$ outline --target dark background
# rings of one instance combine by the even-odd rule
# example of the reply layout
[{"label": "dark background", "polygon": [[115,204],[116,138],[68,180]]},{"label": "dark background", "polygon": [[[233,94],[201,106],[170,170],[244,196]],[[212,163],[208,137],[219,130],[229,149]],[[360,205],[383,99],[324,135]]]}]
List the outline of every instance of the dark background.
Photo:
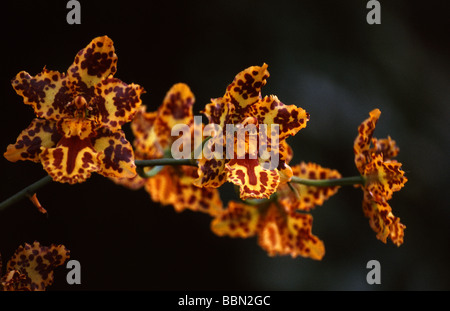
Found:
[{"label": "dark background", "polygon": [[[0,250],[5,263],[19,245],[37,240],[44,244],[65,244],[71,251],[71,257],[82,263],[81,285],[68,285],[65,280],[66,267],[57,268],[54,284],[50,290],[450,290],[449,215],[449,164],[449,36],[448,1],[381,1],[381,25],[367,25],[366,20],[366,1],[187,1],[182,3],[169,1],[85,1],[81,0],[81,25],[67,25],[66,20],[66,1],[11,1],[3,3],[1,80],[0,147],[3,151],[34,118],[32,108],[25,105],[10,85],[10,80],[22,69],[35,76],[43,67],[64,72],[70,66],[76,53],[95,37],[106,34],[113,39],[119,59],[117,77],[127,83],[136,82],[148,91],[141,97],[150,110],[155,110],[172,84],[185,81],[196,95],[195,110],[199,111],[213,97],[221,97],[236,74],[249,66],[268,63],[271,76],[263,90],[263,95],[276,94],[285,104],[294,104],[307,110],[312,115],[307,127],[289,140],[295,151],[293,163],[312,161],[338,170],[345,176],[355,175],[352,148],[358,125],[367,118],[370,110],[380,107],[382,114],[374,136],[381,138],[390,135],[402,149],[397,159],[402,163],[409,182],[390,202],[394,213],[407,226],[404,244],[398,248],[389,241],[386,245],[376,239],[361,209],[362,192],[352,187],[341,188],[338,194],[312,212],[314,219],[313,232],[325,242],[326,253],[322,262],[304,258],[270,257],[256,244],[256,238],[236,239],[216,237],[209,229],[210,217],[190,212],[177,213],[171,208],[152,203],[144,189],[134,192],[118,186],[96,173],[85,183],[72,186],[53,183],[39,190],[38,196],[49,217],[40,214],[28,200],[23,200],[0,213]],[[45,175],[41,165],[30,162],[11,163],[0,158],[0,201],[5,199]],[[366,263],[374,258],[381,263],[381,285],[368,285]],[[224,191],[223,199],[228,201],[230,191]],[[125,128],[132,141],[128,124]]]}]

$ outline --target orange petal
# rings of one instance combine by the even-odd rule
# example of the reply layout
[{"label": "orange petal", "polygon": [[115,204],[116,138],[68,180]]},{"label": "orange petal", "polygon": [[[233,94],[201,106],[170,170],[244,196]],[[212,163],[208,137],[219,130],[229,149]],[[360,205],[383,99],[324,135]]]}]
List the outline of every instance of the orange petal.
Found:
[{"label": "orange petal", "polygon": [[44,68],[42,72],[33,77],[25,71],[20,71],[12,81],[12,85],[16,92],[23,97],[25,104],[32,106],[37,116],[43,118],[50,120],[59,120],[65,117],[70,117],[70,113],[65,106],[72,101],[73,97],[67,86],[67,78],[65,75],[55,71],[51,71]]},{"label": "orange petal", "polygon": [[27,288],[29,290],[36,290],[43,291],[45,288],[53,283],[53,270],[57,267],[61,265],[70,257],[69,252],[64,245],[51,245],[50,247],[42,246],[37,241],[30,245],[26,243],[18,248],[7,264],[7,271],[16,270],[25,275],[30,279]]},{"label": "orange petal", "polygon": [[264,198],[269,198],[276,190],[280,181],[280,177],[276,169],[272,170],[266,169],[262,166],[260,164],[258,159],[231,159],[226,165],[226,170],[228,171],[227,180],[239,186],[240,186],[240,195],[241,199],[255,198],[259,199]]},{"label": "orange petal", "polygon": [[221,186],[222,184],[226,182],[227,172],[225,171],[225,167],[226,159],[217,159],[213,158],[209,160],[204,157],[198,160],[198,177],[195,181],[195,185],[199,187],[212,187],[216,188]]},{"label": "orange petal", "polygon": [[257,118],[259,124],[267,124],[269,129],[272,124],[279,124],[279,136],[278,140],[281,141],[285,139],[289,136],[294,135],[301,129],[306,127],[306,125],[309,120],[309,115],[305,110],[294,105],[286,105],[278,100],[277,96],[271,95],[272,96],[267,96],[259,101],[254,105],[251,108],[250,114]]},{"label": "orange petal", "polygon": [[294,214],[289,214],[287,220],[288,236],[289,244],[287,245],[292,245],[292,249],[288,248],[291,256],[295,258],[297,256],[308,257],[315,260],[321,260],[325,253],[325,248],[323,242],[316,236],[312,234],[312,225],[313,217],[309,214],[303,214],[298,213]]},{"label": "orange petal", "polygon": [[398,246],[402,245],[404,240],[404,229],[407,227],[401,223],[400,222],[400,218],[394,216],[394,219],[390,226],[390,236],[389,236],[393,243]]},{"label": "orange petal", "polygon": [[[222,208],[222,203],[217,189],[209,188],[200,188],[193,185],[194,179],[195,167],[182,169],[175,167],[169,167],[167,166],[156,175],[146,180],[145,186],[153,201],[158,202],[164,205],[172,205],[177,212],[181,212],[187,209],[194,211],[200,211],[214,216],[221,212]],[[186,170],[192,170],[191,172]]]},{"label": "orange petal", "polygon": [[399,191],[404,186],[408,179],[404,176],[404,172],[401,168],[402,164],[394,160],[383,161],[383,154],[379,154],[377,155],[373,155],[373,160],[366,165],[363,175],[366,177],[366,183],[365,187],[375,201],[380,202],[391,199],[394,192]]},{"label": "orange petal", "polygon": [[354,142],[354,146],[355,162],[356,166],[361,173],[364,171],[364,168],[368,161],[368,157],[371,157],[370,150],[370,146],[376,124],[380,116],[381,112],[379,109],[374,109],[369,113],[370,117],[361,123],[361,124],[358,128],[358,135]]},{"label": "orange petal", "polygon": [[236,75],[232,83],[228,85],[226,93],[224,97],[226,101],[230,100],[234,107],[234,114],[239,118],[247,108],[258,101],[260,97],[261,88],[266,84],[266,80],[269,76],[269,72],[267,70],[268,65],[263,63],[263,66],[252,66],[242,71]]},{"label": "orange petal", "polygon": [[177,137],[171,135],[172,128],[178,124],[185,124],[192,127],[194,121],[192,108],[195,98],[189,87],[185,84],[179,83],[172,86],[170,90],[168,91],[162,104],[156,112],[147,112],[145,107],[140,109],[132,122],[132,129],[135,136],[134,146],[136,147],[136,154],[143,159],[150,159],[163,157],[165,153]]},{"label": "orange petal", "polygon": [[220,236],[226,235],[232,237],[237,237],[246,238],[254,235],[257,229],[259,220],[259,212],[258,207],[244,204],[232,201],[230,201],[226,210],[225,210],[212,221],[211,228],[214,233]]},{"label": "orange petal", "polygon": [[[278,150],[278,165],[277,169],[280,176],[280,184],[290,181],[293,175],[293,173],[292,169],[288,164],[291,160],[293,157],[293,152],[291,147],[287,144],[285,140],[284,140],[279,143]],[[276,149],[271,146],[270,149],[273,153],[272,157],[273,156],[276,157],[275,155]]]},{"label": "orange petal", "polygon": [[366,217],[369,218],[369,224],[373,231],[377,233],[377,239],[381,240],[382,242],[386,243],[388,236],[398,247],[403,243],[404,231],[406,226],[400,223],[400,219],[394,216],[391,209],[390,205],[386,202],[376,202],[372,199],[372,195],[368,191],[364,190],[363,210]]},{"label": "orange petal", "polygon": [[179,178],[177,193],[177,200],[172,204],[177,211],[188,209],[195,211],[200,211],[208,214],[212,216],[215,216],[222,212],[223,206],[218,189],[210,187],[199,187],[194,185],[194,181],[198,178],[197,168],[190,166],[184,166],[177,168],[172,168],[178,172]]},{"label": "orange petal", "polygon": [[234,112],[234,107],[229,99],[223,98],[218,98],[214,99],[211,99],[211,103],[207,104],[202,112],[208,119],[209,123],[214,124],[218,124],[224,129],[226,128],[226,124],[232,124],[231,117]]},{"label": "orange petal", "polygon": [[172,135],[171,130],[178,124],[183,125],[192,126],[194,121],[192,108],[195,100],[194,96],[187,84],[179,83],[172,86],[171,88],[167,93],[161,106],[159,107],[157,117],[153,126],[153,130],[157,138],[157,143],[166,151],[178,137]]},{"label": "orange petal", "polygon": [[43,119],[39,119],[35,118],[31,123],[19,136],[15,144],[10,144],[7,148],[7,150],[4,154],[5,158],[10,161],[15,162],[19,160],[30,160],[35,162],[39,162],[39,155],[41,152],[41,147],[49,148],[54,147],[61,138],[56,126],[56,122]]},{"label": "orange petal", "polygon": [[290,255],[294,258],[298,256],[309,257],[316,260],[321,260],[325,252],[323,242],[311,233],[312,227],[312,216],[308,214],[292,213],[286,213],[280,209],[275,204],[271,204],[259,226],[259,245],[266,250],[270,256],[279,255]]},{"label": "orange petal", "polygon": [[[295,194],[287,185],[283,185],[279,190],[280,194],[279,201],[286,209],[292,211],[299,210],[308,211],[318,205],[322,205],[328,198],[337,193],[339,187],[319,187],[309,186],[297,183],[290,183],[296,192]],[[323,167],[315,163],[307,163],[301,162],[301,163],[292,167],[294,176],[306,179],[319,180],[341,178],[341,174],[337,171]]]},{"label": "orange petal", "polygon": [[136,167],[134,161],[134,153],[131,145],[126,138],[124,133],[121,129],[113,132],[104,127],[97,130],[97,135],[93,140],[93,147],[97,153],[104,155],[101,162],[99,173],[107,177],[126,178],[132,178],[136,176]]},{"label": "orange petal", "polygon": [[123,178],[109,177],[113,182],[119,185],[123,186],[132,190],[138,190],[142,188],[145,184],[145,179],[141,177],[137,174],[137,175],[131,178]]},{"label": "orange petal", "polygon": [[287,164],[289,164],[293,157],[293,151],[289,144],[284,140],[281,140],[279,146],[280,156],[280,160],[284,161]]},{"label": "orange petal", "polygon": [[3,291],[30,291],[30,283],[32,281],[28,278],[26,274],[24,274],[17,270],[9,270],[0,280],[0,289]]},{"label": "orange petal", "polygon": [[113,130],[120,129],[122,125],[133,120],[137,111],[141,104],[140,95],[146,91],[140,86],[133,83],[129,85],[111,76],[108,78],[103,80],[95,86],[95,96],[92,100],[93,104],[93,110],[92,114],[97,116],[99,121],[103,126],[107,126]]},{"label": "orange petal", "polygon": [[167,128],[172,129],[175,125],[180,124],[185,124],[189,126],[193,125],[193,113],[192,109],[195,101],[195,98],[188,85],[182,83],[178,83],[173,85],[167,93],[162,104],[158,110],[159,118],[159,122],[163,123]]},{"label": "orange petal", "polygon": [[158,116],[158,112],[146,112],[146,106],[141,106],[137,112],[135,117],[131,123],[131,127],[135,138],[133,144],[135,148],[135,152],[138,157],[142,159],[147,159],[160,158],[164,156],[164,151],[168,146],[167,144],[163,145],[160,144],[157,134],[154,129],[154,125]]},{"label": "orange petal", "polygon": [[399,152],[399,147],[397,146],[395,141],[391,139],[391,137],[386,138],[388,139],[380,139],[372,138],[373,147],[371,150],[372,153],[379,154],[383,154],[383,159],[387,160],[391,159],[397,156]]},{"label": "orange petal", "polygon": [[94,39],[83,49],[79,51],[75,57],[73,64],[68,68],[68,75],[73,85],[77,85],[77,92],[88,89],[102,81],[105,78],[115,73],[117,69],[117,56],[113,45],[113,41],[107,36],[102,36]]}]

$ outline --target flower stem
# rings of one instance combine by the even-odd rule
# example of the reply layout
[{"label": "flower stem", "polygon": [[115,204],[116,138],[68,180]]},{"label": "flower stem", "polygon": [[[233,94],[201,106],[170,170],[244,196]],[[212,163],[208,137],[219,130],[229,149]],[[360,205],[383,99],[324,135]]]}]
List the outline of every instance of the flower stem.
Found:
[{"label": "flower stem", "polygon": [[135,160],[135,162],[136,166],[140,167],[151,166],[172,165],[184,165],[197,166],[197,161],[194,159],[183,159],[163,158],[159,158],[161,159],[141,160]]},{"label": "flower stem", "polygon": [[363,185],[365,184],[365,180],[364,177],[360,176],[356,176],[340,178],[336,179],[325,179],[321,180],[311,179],[305,179],[294,176],[293,176],[291,180],[289,181],[292,182],[302,184],[310,186],[321,187],[328,187],[339,186],[354,185],[358,184]]},{"label": "flower stem", "polygon": [[145,166],[137,166],[136,170],[139,176],[143,178],[149,178],[154,176],[160,172],[164,167],[164,165],[153,166],[149,171],[146,171],[144,170]]},{"label": "flower stem", "polygon": [[30,197],[40,188],[49,183],[53,179],[48,175],[47,175],[36,182],[28,186],[14,195],[10,197],[4,201],[0,203],[0,211],[2,211],[8,207],[9,206],[19,201],[25,197]]},{"label": "flower stem", "polygon": [[[144,160],[134,160],[137,167],[136,171],[137,171],[138,175],[144,178],[149,178],[154,176],[160,172],[164,167],[166,165],[184,165],[197,166],[197,162],[193,159],[183,159],[163,158],[158,159]],[[150,170],[146,172],[144,168],[148,166],[154,166]]]},{"label": "flower stem", "polygon": [[[197,166],[197,161],[194,159],[182,159],[164,158],[159,159],[145,160],[136,160],[135,163],[138,168],[137,169],[141,176],[146,177],[150,177],[154,175],[161,170],[163,165],[186,165]],[[47,175],[41,179],[23,189],[7,199],[0,203],[0,211],[4,210],[11,205],[21,200],[26,197],[30,197],[40,188],[52,181],[51,177]],[[143,167],[147,166],[156,166],[148,172],[143,172]]]}]

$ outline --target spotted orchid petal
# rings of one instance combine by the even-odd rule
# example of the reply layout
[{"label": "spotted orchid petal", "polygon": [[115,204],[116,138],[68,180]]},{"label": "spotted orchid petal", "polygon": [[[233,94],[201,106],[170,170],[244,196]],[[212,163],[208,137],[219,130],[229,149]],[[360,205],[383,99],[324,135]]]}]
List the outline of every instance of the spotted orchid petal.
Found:
[{"label": "spotted orchid petal", "polygon": [[84,48],[76,54],[73,64],[69,67],[67,75],[70,79],[72,85],[76,86],[74,91],[80,92],[94,87],[103,80],[103,79],[115,74],[117,70],[117,58],[112,40],[106,36],[102,36],[94,39]]},{"label": "spotted orchid petal", "polygon": [[61,138],[61,134],[59,132],[55,121],[53,121],[42,119],[34,119],[28,127],[28,128],[22,131],[15,144],[10,144],[4,154],[5,158],[10,161],[15,162],[19,160],[30,160],[38,163],[40,160],[39,156],[41,152],[41,147],[48,148],[54,147]]},{"label": "spotted orchid petal", "polygon": [[101,159],[99,173],[107,177],[126,178],[133,178],[137,175],[136,170],[136,166],[134,162],[134,157],[133,148],[126,138],[125,134],[121,129],[114,132],[111,131],[107,128],[102,128],[97,131],[97,135],[93,139],[93,147],[97,153],[105,155]]},{"label": "spotted orchid petal", "polygon": [[311,233],[313,217],[309,214],[291,213],[286,213],[280,210],[276,205],[272,204],[267,211],[263,221],[260,225],[259,244],[267,251],[270,256],[281,255],[290,255],[294,258],[298,256],[307,257],[317,260],[321,260],[325,253],[324,243]]},{"label": "spotted orchid petal", "polygon": [[214,233],[220,236],[225,236],[245,238],[258,235],[258,243],[270,256],[281,255],[290,255],[293,257],[301,256],[319,260],[324,256],[325,251],[323,242],[311,233],[312,225],[312,216],[307,214],[292,213],[286,211],[273,203],[258,206],[230,201],[227,208],[218,216],[214,218],[211,224],[211,228]]},{"label": "spotted orchid petal", "polygon": [[370,112],[370,117],[363,122],[361,124],[358,128],[358,135],[354,141],[354,145],[355,163],[358,170],[362,173],[366,164],[371,160],[367,159],[371,156],[370,148],[371,150],[371,143],[376,124],[380,116],[381,112],[379,109],[375,109]]},{"label": "spotted orchid petal", "polygon": [[26,242],[24,246],[19,247],[8,262],[7,267],[7,274],[1,280],[4,287],[8,290],[22,290],[43,291],[47,287],[53,283],[54,269],[63,264],[70,257],[70,253],[64,245],[41,246],[39,242],[35,242],[30,245]]},{"label": "spotted orchid petal", "polygon": [[[287,209],[293,211],[298,210],[305,211],[309,211],[316,206],[324,205],[322,204],[337,192],[339,188],[338,186],[330,187],[320,187],[310,186],[298,183],[291,183],[290,188],[286,185],[279,189],[280,195],[278,201]],[[292,167],[293,173],[294,176],[305,179],[314,180],[337,179],[342,177],[338,171],[331,169],[325,168],[315,163],[309,163],[301,162],[301,163]]]},{"label": "spotted orchid petal", "polygon": [[362,204],[363,208],[364,215],[369,218],[369,222],[370,226],[375,233],[377,238],[384,243],[386,243],[389,236],[393,243],[399,246],[403,243],[404,233],[404,229],[407,227],[400,222],[400,218],[393,215],[391,206],[386,202],[382,202],[380,203],[372,200],[372,196],[368,191],[364,191],[364,199]]},{"label": "spotted orchid petal", "polygon": [[33,77],[25,71],[20,71],[12,81],[12,85],[16,92],[23,97],[24,103],[33,107],[37,117],[57,121],[67,117],[71,117],[70,111],[66,106],[74,99],[67,86],[68,79],[65,74],[60,74],[59,72],[48,70],[44,68],[42,72]]},{"label": "spotted orchid petal", "polygon": [[184,124],[188,126],[192,126],[194,121],[192,109],[195,98],[189,87],[183,83],[176,84],[168,91],[162,104],[156,112],[146,112],[146,107],[142,107],[137,113],[131,125],[135,137],[134,146],[139,157],[143,159],[150,159],[163,157],[166,150],[168,150],[173,142],[177,137],[172,136],[171,130],[175,125]]},{"label": "spotted orchid petal", "polygon": [[269,198],[276,191],[280,181],[280,178],[277,170],[270,170],[265,168],[260,164],[258,159],[232,159],[225,165],[228,172],[227,179],[240,187],[240,197],[244,200],[250,198],[254,198],[258,199],[265,198]]},{"label": "spotted orchid petal", "polygon": [[153,201],[158,202],[164,205],[172,205],[177,212],[181,212],[188,209],[194,211],[202,212],[214,216],[221,212],[222,208],[222,203],[219,196],[218,190],[213,188],[202,188],[196,187],[193,183],[196,177],[196,169],[193,167],[180,168],[176,167],[165,167],[156,175],[146,180],[145,185],[146,190],[150,194]]},{"label": "spotted orchid petal", "polygon": [[116,78],[110,77],[103,80],[95,87],[96,93],[92,100],[93,102],[93,110],[92,115],[98,117],[99,122],[104,126],[114,130],[120,129],[122,125],[133,120],[137,110],[141,106],[141,101],[140,97],[144,90],[141,86],[134,84],[129,85]]},{"label": "spotted orchid petal", "polygon": [[362,122],[358,129],[358,135],[355,140],[354,146],[355,160],[356,166],[365,180],[365,184],[360,186],[364,192],[363,209],[365,215],[369,220],[370,226],[377,234],[377,238],[385,243],[388,237],[399,247],[403,242],[404,232],[405,225],[401,224],[398,217],[394,216],[391,208],[387,201],[391,199],[394,192],[398,191],[403,188],[407,180],[402,169],[402,164],[393,159],[399,154],[399,149],[394,140],[389,137],[386,139],[378,139],[373,137],[374,130],[381,113],[379,109],[370,111],[369,118]]},{"label": "spotted orchid petal", "polygon": [[[303,109],[294,105],[285,105],[276,96],[272,95],[262,99],[252,106],[250,111],[251,115],[257,118],[259,124],[265,124],[269,126],[275,124],[279,126],[278,140],[282,141],[288,137],[296,134],[300,130],[306,127],[306,125],[310,118],[309,114]],[[273,135],[269,135],[270,138]]]}]

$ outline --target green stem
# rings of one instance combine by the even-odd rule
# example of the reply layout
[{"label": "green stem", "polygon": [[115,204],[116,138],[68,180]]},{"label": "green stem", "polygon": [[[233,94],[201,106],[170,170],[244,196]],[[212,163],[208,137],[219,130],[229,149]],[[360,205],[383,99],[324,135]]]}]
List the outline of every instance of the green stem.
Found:
[{"label": "green stem", "polygon": [[8,207],[9,206],[19,201],[25,197],[29,197],[33,195],[37,190],[45,185],[51,181],[53,181],[51,177],[47,175],[41,179],[34,183],[28,186],[14,195],[10,197],[4,201],[0,203],[0,211],[2,211]]},{"label": "green stem", "polygon": [[[145,178],[153,176],[161,170],[164,165],[186,165],[197,166],[197,161],[194,159],[184,159],[162,158],[163,159],[143,160],[136,160],[135,163],[137,167],[137,171]],[[47,175],[41,179],[18,192],[4,201],[0,203],[0,211],[4,210],[11,205],[23,199],[23,198],[32,196],[37,190],[52,181],[51,177]],[[148,166],[156,166],[147,172],[143,172],[143,167]]]},{"label": "green stem", "polygon": [[[164,167],[166,165],[184,165],[197,166],[197,162],[193,159],[183,159],[163,158],[158,159],[146,160],[135,160],[136,168],[137,173],[143,178],[149,178],[154,176],[160,172]],[[154,166],[150,170],[146,172],[144,168],[150,166]]]},{"label": "green stem", "polygon": [[345,178],[333,179],[325,179],[321,180],[309,179],[305,179],[294,176],[293,176],[290,182],[292,182],[306,185],[310,186],[321,187],[344,186],[349,185],[353,185],[357,184],[364,185],[365,181],[364,177],[360,176],[344,177]]},{"label": "green stem", "polygon": [[135,162],[136,166],[140,167],[151,166],[172,165],[184,165],[197,166],[197,161],[194,159],[183,159],[163,158],[159,158],[161,159],[141,160],[135,160]]},{"label": "green stem", "polygon": [[[155,175],[166,165],[182,165],[197,166],[197,159],[185,159],[159,158],[161,159],[141,160],[135,160],[135,162],[139,175],[145,178],[151,177]],[[290,182],[302,184],[310,186],[321,187],[343,186],[348,185],[365,184],[365,180],[363,176],[344,177],[346,178],[317,180],[311,179],[305,179],[293,176]],[[2,211],[11,205],[19,201],[25,197],[30,197],[40,188],[53,180],[50,176],[46,176],[27,187],[0,203],[0,211]],[[153,166],[153,168],[146,173],[143,168],[149,166]],[[247,203],[258,204],[262,202],[258,200],[250,201]]]},{"label": "green stem", "polygon": [[207,141],[212,138],[212,136],[208,136],[210,137],[205,138],[202,142],[200,146],[198,146],[196,150],[195,148],[191,153],[191,157],[193,160],[198,153],[202,154],[203,148]]},{"label": "green stem", "polygon": [[149,178],[154,176],[160,172],[164,167],[164,165],[158,165],[160,166],[155,166],[150,169],[150,170],[146,172],[144,169],[145,169],[145,166],[137,166],[136,170],[139,176],[143,178]]}]

